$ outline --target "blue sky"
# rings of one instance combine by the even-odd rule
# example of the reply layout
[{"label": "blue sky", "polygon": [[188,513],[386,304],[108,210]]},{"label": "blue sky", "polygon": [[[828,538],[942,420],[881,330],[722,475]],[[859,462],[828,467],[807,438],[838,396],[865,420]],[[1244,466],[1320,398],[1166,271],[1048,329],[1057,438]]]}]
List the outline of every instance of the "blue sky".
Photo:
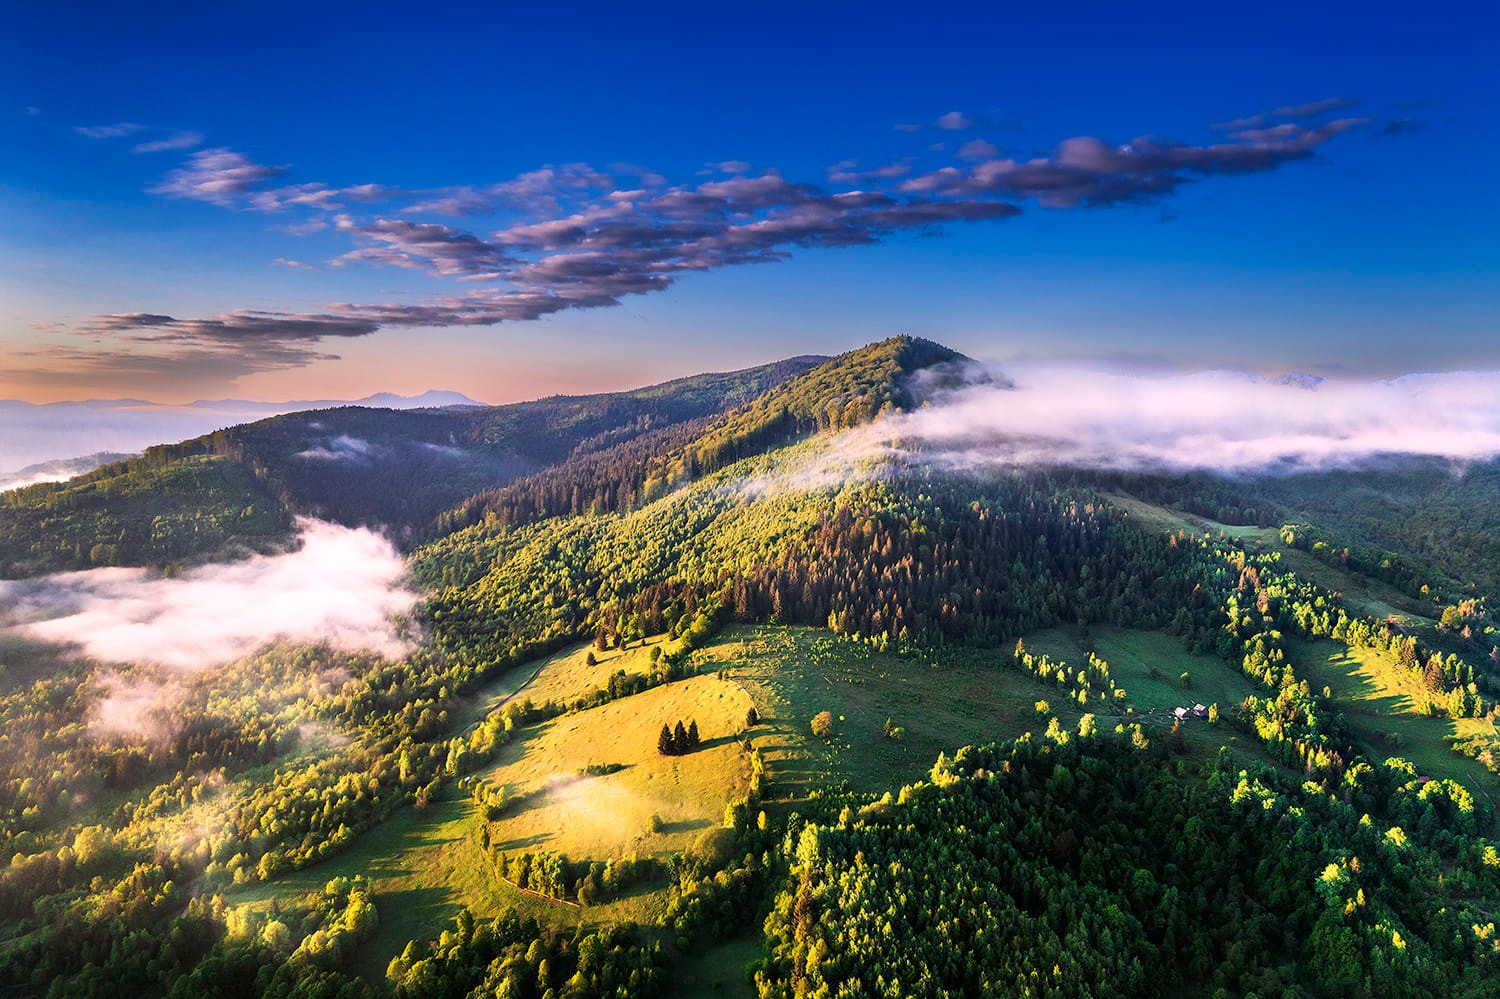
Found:
[{"label": "blue sky", "polygon": [[13,4],[0,17],[0,396],[39,400],[133,395],[171,402],[203,397],[323,398],[444,387],[490,401],[618,387],[804,352],[829,353],[904,331],[928,336],[983,358],[1090,357],[1132,364],[1365,374],[1500,366],[1494,167],[1500,97],[1490,63],[1500,18],[1493,4],[1263,4],[1227,15],[1202,4],[953,7],[893,15],[867,5],[504,7],[258,4],[209,9],[199,3],[103,10],[80,4]]}]

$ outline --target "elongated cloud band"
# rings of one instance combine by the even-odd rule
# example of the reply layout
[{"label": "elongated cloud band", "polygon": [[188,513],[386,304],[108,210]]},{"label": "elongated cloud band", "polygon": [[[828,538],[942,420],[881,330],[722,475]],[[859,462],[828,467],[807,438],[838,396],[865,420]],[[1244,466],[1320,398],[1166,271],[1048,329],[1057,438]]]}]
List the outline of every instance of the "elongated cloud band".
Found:
[{"label": "elongated cloud band", "polygon": [[1410,375],[1392,380],[1337,382],[1304,376],[1270,379],[1226,371],[1143,375],[1055,366],[995,370],[957,389],[939,391],[928,406],[857,432],[845,446],[847,460],[894,450],[951,468],[1043,464],[1130,471],[1207,470],[1231,474],[1283,473],[1353,467],[1392,455],[1422,455],[1461,461],[1487,460],[1500,455],[1500,371]]},{"label": "elongated cloud band", "polygon": [[[284,184],[288,167],[263,165],[230,148],[200,149],[153,190],[164,196],[293,218],[278,227],[286,233],[335,232],[350,240],[353,248],[324,263],[335,268],[370,264],[413,270],[458,285],[450,295],[417,302],[332,302],[317,312],[291,313],[240,310],[201,319],[153,313],[105,314],[77,328],[144,352],[156,363],[208,363],[221,354],[228,374],[302,365],[331,356],[316,348],[324,340],[363,336],[383,327],[481,326],[539,318],[562,311],[618,305],[624,297],[668,289],[684,274],[787,259],[798,248],[868,245],[902,232],[937,230],[951,223],[1004,220],[1020,213],[1027,202],[1050,210],[1108,206],[1157,199],[1202,178],[1265,171],[1304,158],[1367,119],[1341,118],[1317,124],[1304,120],[1347,105],[1332,99],[1277,110],[1243,122],[1220,141],[1195,145],[1146,137],[1115,145],[1090,137],[1067,138],[1047,154],[1016,158],[981,138],[963,143],[950,163],[923,170],[914,157],[864,168],[849,160],[830,167],[826,184],[800,183],[737,160],[714,164],[700,183],[674,185],[650,169],[622,164],[601,170],[581,164],[545,168],[499,184],[408,192],[375,184],[337,187],[314,182]],[[502,226],[483,233],[433,217],[504,215]],[[935,119],[940,129],[961,130],[980,122],[957,111]],[[77,363],[107,363],[108,350],[72,357]],[[286,267],[305,263],[281,257]]]},{"label": "elongated cloud band", "polygon": [[177,578],[164,578],[139,569],[98,569],[0,583],[1,629],[34,640],[77,646],[83,654],[105,662],[147,662],[190,673],[237,659],[276,639],[298,642],[325,642],[348,651],[367,650],[397,657],[409,649],[396,633],[391,618],[408,611],[418,596],[403,586],[405,563],[387,540],[373,532],[307,520],[302,526],[300,549],[287,553],[195,568]]}]

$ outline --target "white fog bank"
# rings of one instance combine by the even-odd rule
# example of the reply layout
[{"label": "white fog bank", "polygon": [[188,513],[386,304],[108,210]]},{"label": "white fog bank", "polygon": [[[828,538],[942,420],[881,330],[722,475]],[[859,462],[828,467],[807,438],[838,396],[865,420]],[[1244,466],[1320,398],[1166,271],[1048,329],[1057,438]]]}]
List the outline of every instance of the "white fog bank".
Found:
[{"label": "white fog bank", "polygon": [[1133,374],[1058,366],[1029,366],[975,371],[963,386],[934,392],[928,405],[861,430],[870,453],[908,449],[937,464],[957,468],[1018,464],[1054,464],[1113,470],[1152,471],[1210,470],[1225,473],[1288,472],[1352,467],[1391,455],[1423,455],[1463,461],[1490,459],[1500,453],[1500,371],[1410,375],[1386,381],[1334,381],[1298,376],[1275,380],[1231,372]]},{"label": "white fog bank", "polygon": [[408,612],[419,596],[405,585],[405,562],[388,540],[372,531],[307,520],[301,523],[300,547],[293,551],[192,568],[174,579],[144,569],[104,568],[0,583],[0,630],[29,639],[75,646],[85,655],[106,662],[152,662],[185,673],[235,660],[272,641],[323,642],[348,651],[366,650],[389,656],[403,655],[409,647],[396,633],[393,617]]}]

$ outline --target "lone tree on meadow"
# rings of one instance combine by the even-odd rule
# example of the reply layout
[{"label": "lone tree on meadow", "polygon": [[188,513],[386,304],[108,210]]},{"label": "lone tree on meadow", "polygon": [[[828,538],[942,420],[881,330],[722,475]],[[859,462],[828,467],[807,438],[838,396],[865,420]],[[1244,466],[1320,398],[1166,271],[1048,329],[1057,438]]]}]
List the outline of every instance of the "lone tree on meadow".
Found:
[{"label": "lone tree on meadow", "polygon": [[833,718],[830,711],[824,710],[813,717],[811,721],[811,730],[814,736],[827,739],[833,732]]}]

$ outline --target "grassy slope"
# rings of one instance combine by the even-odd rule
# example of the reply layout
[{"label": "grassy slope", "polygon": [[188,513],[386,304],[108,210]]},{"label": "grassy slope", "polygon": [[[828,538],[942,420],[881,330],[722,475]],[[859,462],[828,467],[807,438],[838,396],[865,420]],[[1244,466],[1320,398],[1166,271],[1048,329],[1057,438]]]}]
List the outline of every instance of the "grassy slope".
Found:
[{"label": "grassy slope", "polygon": [[[517,849],[565,852],[575,858],[608,859],[634,852],[659,855],[686,848],[706,828],[720,823],[726,801],[742,792],[749,769],[734,737],[751,702],[745,692],[710,675],[696,677],[523,730],[484,774],[488,779],[512,785],[519,795],[510,812],[491,826],[493,839]],[[477,845],[480,817],[466,796],[452,787],[424,811],[405,808],[328,861],[262,884],[230,891],[230,904],[295,911],[334,877],[364,874],[373,884],[381,923],[375,937],[359,951],[358,970],[377,979],[408,940],[432,936],[465,904],[482,917],[496,914],[507,905],[552,924],[571,924],[583,916],[580,910],[522,894],[494,878]],[[587,647],[580,647],[543,659],[539,675],[519,694],[537,701],[574,699],[594,691],[617,669],[636,674],[647,670],[650,645],[596,654],[597,666],[586,666]],[[536,671],[529,666],[514,670],[477,692],[455,720],[461,730],[506,702]],[[656,736],[666,715],[698,720],[705,747],[685,757],[663,758],[656,753]],[[600,921],[641,920],[661,912],[663,893],[648,890],[588,909],[587,918]],[[590,763],[626,762],[628,769],[605,777],[577,778],[576,770]],[[660,834],[648,833],[647,820],[655,812],[668,823]],[[587,805],[603,790],[611,806],[607,812]]]},{"label": "grassy slope", "polygon": [[1408,629],[1429,627],[1434,623],[1432,607],[1422,605],[1388,584],[1347,569],[1323,562],[1308,553],[1285,545],[1278,529],[1225,524],[1200,516],[1155,505],[1121,494],[1111,494],[1108,498],[1111,503],[1127,511],[1135,522],[1145,528],[1173,532],[1184,530],[1194,533],[1224,534],[1278,553],[1285,564],[1303,578],[1325,589],[1340,593],[1351,612],[1377,619],[1392,618]]},{"label": "grassy slope", "polygon": [[[576,859],[606,860],[630,854],[664,856],[685,849],[702,830],[721,823],[725,801],[744,792],[749,766],[738,741],[750,703],[743,691],[712,676],[697,676],[539,725],[500,751],[497,763],[482,774],[487,780],[510,787],[515,799],[505,816],[492,825],[492,841],[506,849],[564,853]],[[697,721],[703,744],[697,751],[681,756],[660,756],[656,747],[662,723]],[[619,764],[625,769],[603,776],[580,776],[577,771],[591,764]],[[654,814],[666,824],[660,833],[651,832],[647,824]]]},{"label": "grassy slope", "polygon": [[1390,654],[1369,649],[1349,649],[1335,642],[1319,641],[1297,645],[1295,666],[1315,688],[1329,687],[1335,707],[1341,711],[1372,760],[1401,757],[1414,762],[1422,773],[1457,780],[1493,802],[1494,778],[1481,764],[1448,748],[1449,738],[1496,735],[1495,725],[1490,719],[1421,717],[1416,706],[1428,698],[1420,674],[1403,669]]},{"label": "grassy slope", "polygon": [[[1048,689],[1022,673],[1000,665],[1000,655],[977,651],[950,665],[938,665],[929,660],[877,653],[817,629],[794,627],[731,627],[705,652],[711,669],[722,668],[753,697],[762,722],[751,734],[767,758],[773,795],[784,801],[797,801],[819,786],[846,780],[859,791],[881,791],[923,778],[938,754],[966,744],[1006,738],[1046,726],[1033,707]],[[810,719],[824,709],[834,715],[834,734],[825,742],[811,738]],[[1060,699],[1055,709],[1064,722],[1074,723],[1081,713]],[[886,718],[906,733],[898,740],[883,735]]]},{"label": "grassy slope", "polygon": [[[756,706],[762,722],[747,733],[767,757],[774,807],[789,807],[821,785],[847,780],[857,789],[879,791],[924,778],[939,752],[1045,728],[1034,703],[1050,697],[1055,714],[1072,726],[1081,712],[995,652],[968,652],[948,664],[881,654],[816,629],[736,625],[693,656],[699,675],[523,730],[481,774],[517,794],[510,812],[491,824],[492,841],[517,850],[564,852],[573,858],[608,859],[630,854],[663,856],[687,848],[704,830],[721,823],[725,802],[743,793],[749,765],[739,743],[749,706]],[[583,911],[520,894],[492,877],[475,843],[479,820],[468,800],[452,789],[422,813],[406,808],[328,862],[231,894],[230,903],[296,909],[301,898],[337,876],[363,873],[374,881],[382,927],[360,954],[360,970],[376,977],[409,939],[431,935],[464,904],[485,916],[509,904],[552,923],[649,918],[662,910],[664,893],[651,889]],[[587,647],[578,647],[542,660],[540,673],[519,695],[540,702],[578,698],[601,686],[613,671],[644,672],[652,643],[596,654],[597,665],[586,666]],[[455,721],[461,729],[495,708],[532,676],[533,667],[521,667],[480,692]],[[729,946],[719,960],[707,955],[692,963],[687,980],[736,982],[754,948]],[[686,757],[661,757],[655,747],[661,724],[697,720],[705,745]],[[824,709],[839,719],[826,743],[810,736],[809,719]],[[576,772],[591,763],[622,763],[626,769],[603,777],[580,777]],[[887,716],[906,731],[899,741],[882,736]],[[665,822],[661,832],[648,830],[653,813]]]},{"label": "grassy slope", "polygon": [[[1124,703],[1131,720],[1149,728],[1168,729],[1175,720],[1174,707],[1217,704],[1224,710],[1261,691],[1232,664],[1216,657],[1189,653],[1175,637],[1163,633],[1111,628],[1094,629],[1090,637],[1095,654],[1109,663],[1112,677],[1128,693]],[[1183,725],[1184,739],[1192,753],[1210,753],[1224,745],[1239,758],[1270,762],[1261,745],[1253,738],[1224,725],[1213,726],[1201,720],[1190,719]],[[1083,662],[1086,652],[1074,628],[1055,628],[1025,636],[1026,649],[1072,663]],[[1190,684],[1185,687],[1179,676],[1187,672]]]}]

